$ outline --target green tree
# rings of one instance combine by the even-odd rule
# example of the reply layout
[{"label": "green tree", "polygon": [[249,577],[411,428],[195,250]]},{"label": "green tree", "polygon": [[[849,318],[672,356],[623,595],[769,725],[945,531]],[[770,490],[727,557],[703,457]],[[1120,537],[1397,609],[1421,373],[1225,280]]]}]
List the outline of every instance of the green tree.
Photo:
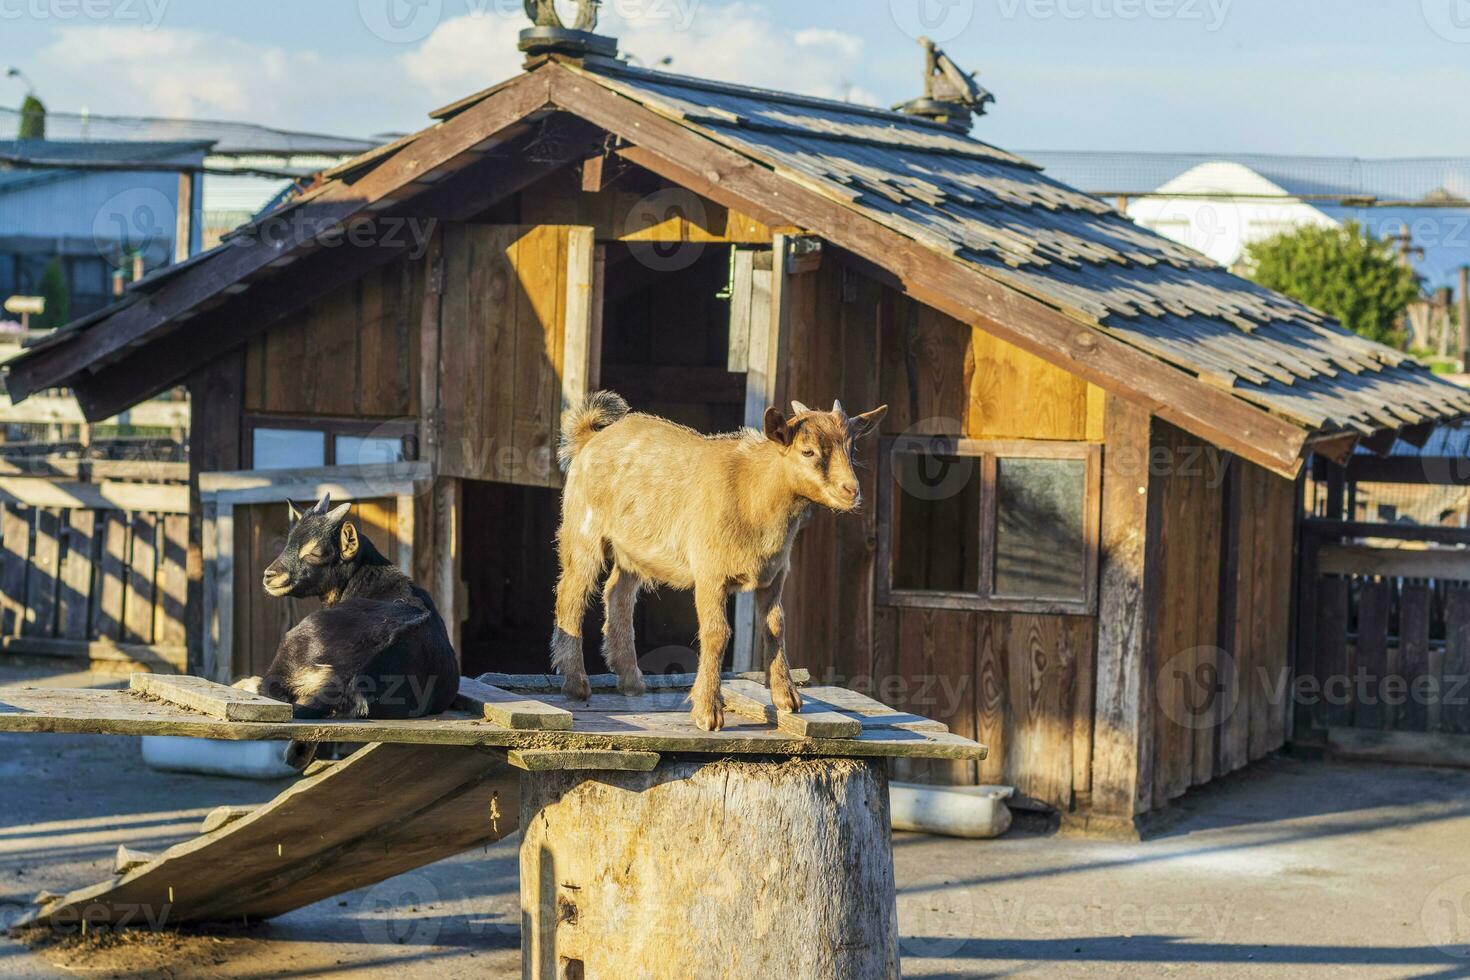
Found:
[{"label": "green tree", "polygon": [[63,326],[70,320],[69,302],[70,298],[63,265],[60,258],[53,258],[44,270],[40,283],[39,293],[45,300],[45,311],[31,323],[35,329],[48,329]]},{"label": "green tree", "polygon": [[46,128],[46,110],[44,105],[37,97],[28,94],[22,103],[20,111],[20,123],[18,135],[22,139],[44,139]]},{"label": "green tree", "polygon": [[1304,226],[1246,246],[1249,277],[1262,285],[1288,295],[1336,317],[1345,327],[1367,338],[1387,344],[1397,344],[1402,340],[1399,324],[1407,306],[1420,295],[1419,285],[1412,270],[1400,264],[1393,243],[1375,238],[1353,221],[1339,227]]}]

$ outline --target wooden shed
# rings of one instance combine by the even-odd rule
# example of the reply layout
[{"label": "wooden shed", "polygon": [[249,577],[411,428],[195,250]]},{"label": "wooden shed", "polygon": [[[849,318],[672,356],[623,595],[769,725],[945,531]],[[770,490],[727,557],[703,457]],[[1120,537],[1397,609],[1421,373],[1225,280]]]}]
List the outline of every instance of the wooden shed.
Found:
[{"label": "wooden shed", "polygon": [[[431,590],[453,625],[466,672],[547,670],[559,480],[553,453],[560,411],[597,386],[707,432],[755,423],[770,403],[891,405],[881,442],[868,450],[864,512],[852,518],[820,513],[800,537],[786,596],[792,663],[945,722],[992,749],[984,764],[928,764],[905,775],[939,781],[1012,783],[1022,796],[1099,825],[1121,824],[1283,745],[1292,709],[1276,683],[1291,671],[1296,480],[1305,459],[1470,412],[1470,393],[1438,380],[1400,353],[1353,336],[1323,315],[1245,281],[945,121],[639,69],[576,51],[531,57],[523,74],[434,112],[431,126],[330,171],[289,205],[239,230],[220,247],[141,283],[105,315],[49,338],[9,366],[12,397],[67,384],[97,418],[182,382],[193,392],[190,654],[194,670],[221,680],[261,669],[295,609],[264,597],[255,582],[285,532],[283,499],[329,489],[355,500],[371,534]],[[640,603],[639,648],[646,665],[687,664],[695,632],[690,598],[665,590]],[[761,666],[748,602],[735,601],[734,667]]]}]

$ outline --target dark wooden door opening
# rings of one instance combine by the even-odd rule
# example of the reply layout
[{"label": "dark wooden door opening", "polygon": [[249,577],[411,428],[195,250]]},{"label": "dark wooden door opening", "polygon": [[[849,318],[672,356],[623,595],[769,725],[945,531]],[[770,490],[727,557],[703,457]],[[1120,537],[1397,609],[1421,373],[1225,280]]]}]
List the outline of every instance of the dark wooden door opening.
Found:
[{"label": "dark wooden door opening", "polygon": [[[746,383],[744,372],[729,371],[732,264],[732,247],[689,242],[643,243],[611,244],[607,250],[600,372],[601,386],[621,394],[634,410],[658,415],[705,433],[729,432],[742,425]],[[698,627],[691,593],[663,589],[641,593],[636,609],[635,628],[637,651],[646,671],[667,672],[695,669]],[[601,610],[599,605],[588,615],[589,636],[600,636]],[[589,668],[605,669],[589,643]]]},{"label": "dark wooden door opening", "polygon": [[[612,243],[606,247],[598,386],[620,393],[636,411],[650,412],[707,433],[730,431],[742,425],[746,373],[729,370],[732,252],[730,246],[692,243]],[[484,672],[549,672],[549,645],[553,624],[554,590],[558,572],[555,544],[560,504],[559,490],[465,479],[461,527],[467,610],[462,636],[464,672],[471,677]],[[698,629],[691,594],[667,589],[642,593],[635,623],[638,653],[646,671],[661,672],[694,670]],[[584,649],[588,672],[605,672],[601,651],[602,608],[594,599],[584,620]]]}]

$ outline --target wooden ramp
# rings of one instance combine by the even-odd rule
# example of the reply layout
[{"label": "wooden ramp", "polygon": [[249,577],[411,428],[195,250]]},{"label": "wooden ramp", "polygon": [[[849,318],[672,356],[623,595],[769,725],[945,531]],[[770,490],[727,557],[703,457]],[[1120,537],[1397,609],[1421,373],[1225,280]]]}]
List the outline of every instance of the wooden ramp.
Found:
[{"label": "wooden ramp", "polygon": [[22,923],[73,926],[84,920],[92,924],[173,926],[201,922],[267,918],[397,875],[496,840],[516,830],[519,771],[507,766],[505,752],[468,746],[379,744],[369,745],[317,775],[305,777],[276,798],[221,827],[181,843],[112,879],[44,903]]}]

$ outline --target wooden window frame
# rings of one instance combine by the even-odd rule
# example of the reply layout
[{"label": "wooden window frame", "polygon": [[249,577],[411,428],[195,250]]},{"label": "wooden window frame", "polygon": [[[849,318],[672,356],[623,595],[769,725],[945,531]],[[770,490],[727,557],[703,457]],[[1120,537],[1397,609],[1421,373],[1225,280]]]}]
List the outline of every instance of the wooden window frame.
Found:
[{"label": "wooden window frame", "polygon": [[320,432],[324,435],[324,466],[337,466],[336,453],[336,438],[340,436],[363,436],[398,437],[402,441],[406,462],[418,461],[419,425],[415,420],[379,420],[352,418],[284,415],[249,413],[244,416],[244,446],[247,469],[254,469],[254,434],[257,429],[271,429]]},{"label": "wooden window frame", "polygon": [[[877,501],[878,538],[876,596],[878,604],[887,606],[957,610],[1072,615],[1096,615],[1101,507],[1102,446],[1098,443],[1015,440],[983,440],[948,436],[907,435],[883,438],[880,443]],[[1084,551],[1083,598],[1079,600],[995,596],[994,583],[998,461],[1002,459],[1082,460],[1085,464],[1083,530]],[[894,588],[893,558],[894,459],[899,453],[945,455],[975,458],[980,470],[979,572],[977,589],[974,593]]]}]

